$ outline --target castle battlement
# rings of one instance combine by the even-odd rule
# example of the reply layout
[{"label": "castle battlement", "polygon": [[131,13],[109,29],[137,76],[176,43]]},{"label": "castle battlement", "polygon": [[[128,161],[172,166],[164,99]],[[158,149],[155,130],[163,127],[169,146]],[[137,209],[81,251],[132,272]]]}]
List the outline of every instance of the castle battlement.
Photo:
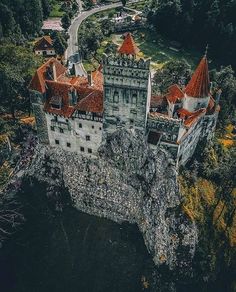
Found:
[{"label": "castle battlement", "polygon": [[103,64],[109,66],[124,67],[134,69],[148,70],[149,72],[150,66],[150,59],[145,60],[142,58],[135,58],[134,56],[130,55],[117,55],[119,54],[107,56],[108,55],[104,54],[103,59]]}]

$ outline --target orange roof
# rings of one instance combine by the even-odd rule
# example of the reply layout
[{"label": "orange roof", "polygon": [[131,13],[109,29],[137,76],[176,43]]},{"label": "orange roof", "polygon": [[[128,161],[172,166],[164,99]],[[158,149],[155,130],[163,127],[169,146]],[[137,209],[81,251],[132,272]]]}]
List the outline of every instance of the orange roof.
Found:
[{"label": "orange roof", "polygon": [[[37,91],[43,93],[47,92],[47,99],[44,106],[44,110],[50,113],[61,115],[66,117],[70,117],[73,113],[75,109],[91,112],[103,112],[103,75],[100,68],[99,70],[92,72],[92,78],[94,84],[90,85],[87,78],[83,76],[69,77],[65,74],[67,69],[58,61],[54,58],[51,58],[37,70],[29,85],[29,89]],[[76,90],[78,97],[78,103],[74,106],[69,106],[69,92],[72,87]],[[51,103],[50,103],[53,98],[60,98],[62,107],[58,109],[51,107]],[[51,76],[47,72],[48,66],[52,67],[53,63],[55,65],[56,73],[56,80],[52,80]]]},{"label": "orange roof", "polygon": [[53,42],[50,36],[44,36],[42,37],[36,41],[35,45],[34,46],[34,50],[40,50],[51,49],[53,45]]},{"label": "orange roof", "polygon": [[182,108],[177,111],[179,114],[181,119],[184,119],[184,125],[187,127],[191,127],[198,118],[199,117],[206,112],[206,109],[203,108],[198,110],[194,112],[190,112],[187,110],[183,108]]},{"label": "orange roof", "polygon": [[173,85],[168,88],[168,92],[166,96],[167,100],[172,103],[176,103],[177,100],[182,98],[184,97],[184,93],[183,92],[176,83],[175,85]]},{"label": "orange roof", "polygon": [[[66,83],[59,82],[51,80],[47,80],[46,82],[48,91],[47,92],[47,100],[45,104],[44,110],[48,112],[49,113],[51,113],[67,117],[70,117],[71,115],[74,111],[74,107],[70,106],[69,105],[69,100],[68,93],[71,86],[70,84]],[[62,107],[63,108],[59,109],[52,108],[50,103],[51,99],[51,98],[56,97],[54,96],[59,97],[62,99]]]},{"label": "orange roof", "polygon": [[77,106],[77,109],[83,111],[97,113],[102,113],[103,111],[103,92],[99,90],[93,90],[93,91],[80,101]]},{"label": "orange roof", "polygon": [[50,59],[39,68],[38,68],[29,85],[29,89],[37,91],[43,93],[46,91],[45,84],[45,82],[48,78],[46,74],[47,68],[53,64],[55,64],[56,72],[56,77],[59,78],[62,74],[66,72],[67,69],[56,59],[54,58],[50,58]]},{"label": "orange roof", "polygon": [[199,97],[205,97],[209,96],[209,91],[210,85],[208,68],[208,64],[206,56],[204,56],[200,62],[191,79],[185,89],[185,93],[189,96],[198,98]]},{"label": "orange roof", "polygon": [[154,108],[159,106],[160,105],[164,102],[164,97],[159,95],[155,95],[151,96],[151,101],[150,106]]},{"label": "orange roof", "polygon": [[121,46],[118,50],[119,53],[121,54],[132,55],[136,55],[139,51],[138,47],[137,46],[134,41],[132,36],[131,33],[127,33],[124,40],[122,45]]}]

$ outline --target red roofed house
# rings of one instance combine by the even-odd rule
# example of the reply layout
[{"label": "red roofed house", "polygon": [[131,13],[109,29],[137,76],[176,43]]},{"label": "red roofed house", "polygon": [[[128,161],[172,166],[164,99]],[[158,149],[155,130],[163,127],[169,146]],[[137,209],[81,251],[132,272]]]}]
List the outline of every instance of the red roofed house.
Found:
[{"label": "red roofed house", "polygon": [[50,36],[43,36],[43,37],[36,41],[35,45],[34,46],[34,51],[36,55],[42,55],[46,57],[47,57],[55,56],[55,50],[53,46],[53,42]]},{"label": "red roofed house", "polygon": [[185,164],[192,156],[196,147],[201,139],[210,139],[214,132],[219,110],[220,91],[217,92],[214,100],[210,92],[207,58],[204,56],[186,87],[181,89],[178,85],[172,85],[164,96],[152,96],[151,87],[150,60],[144,60],[137,57],[138,49],[131,34],[127,33],[123,42],[116,55],[104,56],[103,62],[97,71],[91,73],[86,77],[82,76],[72,77],[68,75],[67,70],[62,64],[53,57],[38,69],[33,77],[29,86],[40,142],[55,146],[59,146],[66,150],[91,156],[96,154],[102,140],[119,128],[134,129],[142,132],[144,138],[154,150],[160,147],[169,151],[178,165]]}]

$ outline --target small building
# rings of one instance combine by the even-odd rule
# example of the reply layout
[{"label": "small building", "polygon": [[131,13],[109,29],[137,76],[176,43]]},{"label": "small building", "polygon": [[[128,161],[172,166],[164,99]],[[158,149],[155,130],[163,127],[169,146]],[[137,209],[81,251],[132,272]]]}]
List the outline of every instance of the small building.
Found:
[{"label": "small building", "polygon": [[62,28],[61,18],[50,18],[46,20],[43,23],[42,30],[45,34],[49,33],[53,31],[57,31],[60,32],[64,31],[63,26]]},{"label": "small building", "polygon": [[50,36],[44,36],[37,40],[34,46],[34,51],[36,55],[41,55],[47,57],[55,56],[55,50],[53,46],[53,41]]}]

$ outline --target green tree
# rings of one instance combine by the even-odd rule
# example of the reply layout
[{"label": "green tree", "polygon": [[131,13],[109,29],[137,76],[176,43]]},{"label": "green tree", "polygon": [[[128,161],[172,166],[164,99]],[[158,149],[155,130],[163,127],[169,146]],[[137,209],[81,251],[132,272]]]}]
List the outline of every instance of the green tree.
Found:
[{"label": "green tree", "polygon": [[61,17],[62,27],[66,30],[70,27],[71,23],[71,20],[68,14],[64,14],[62,18]]},{"label": "green tree", "polygon": [[43,15],[45,19],[48,17],[51,11],[51,4],[49,0],[41,0],[42,2]]},{"label": "green tree", "polygon": [[183,61],[169,61],[164,65],[162,69],[156,71],[156,72],[153,79],[154,85],[157,91],[163,94],[167,91],[168,87],[174,84],[178,84],[178,85],[182,86],[186,84],[190,77],[191,71],[191,69],[187,62]]},{"label": "green tree", "polygon": [[219,115],[219,121],[222,129],[224,130],[226,125],[234,118],[236,117],[236,80],[235,73],[231,66],[226,66],[228,67],[223,67],[218,71],[213,71],[211,72],[213,84],[215,88],[216,89],[220,88],[222,91],[221,98],[220,102],[221,108]]},{"label": "green tree", "polygon": [[13,44],[4,43],[0,45],[0,78],[1,82],[0,87],[0,105],[7,109],[11,113],[13,118],[15,118],[15,110],[20,109],[25,110],[25,105],[29,104],[28,101],[27,86],[35,69],[39,66],[41,59],[35,57],[33,53],[31,48],[26,48],[22,46],[17,46]]},{"label": "green tree", "polygon": [[64,53],[67,47],[67,43],[65,39],[61,33],[57,32],[52,36],[53,38],[53,45],[57,54],[62,56]]},{"label": "green tree", "polygon": [[121,0],[123,7],[125,7],[127,2],[127,0]]},{"label": "green tree", "polygon": [[13,33],[16,26],[16,23],[14,18],[13,13],[7,6],[1,3],[0,4],[0,17],[1,31],[1,35],[5,37],[7,37]]}]

